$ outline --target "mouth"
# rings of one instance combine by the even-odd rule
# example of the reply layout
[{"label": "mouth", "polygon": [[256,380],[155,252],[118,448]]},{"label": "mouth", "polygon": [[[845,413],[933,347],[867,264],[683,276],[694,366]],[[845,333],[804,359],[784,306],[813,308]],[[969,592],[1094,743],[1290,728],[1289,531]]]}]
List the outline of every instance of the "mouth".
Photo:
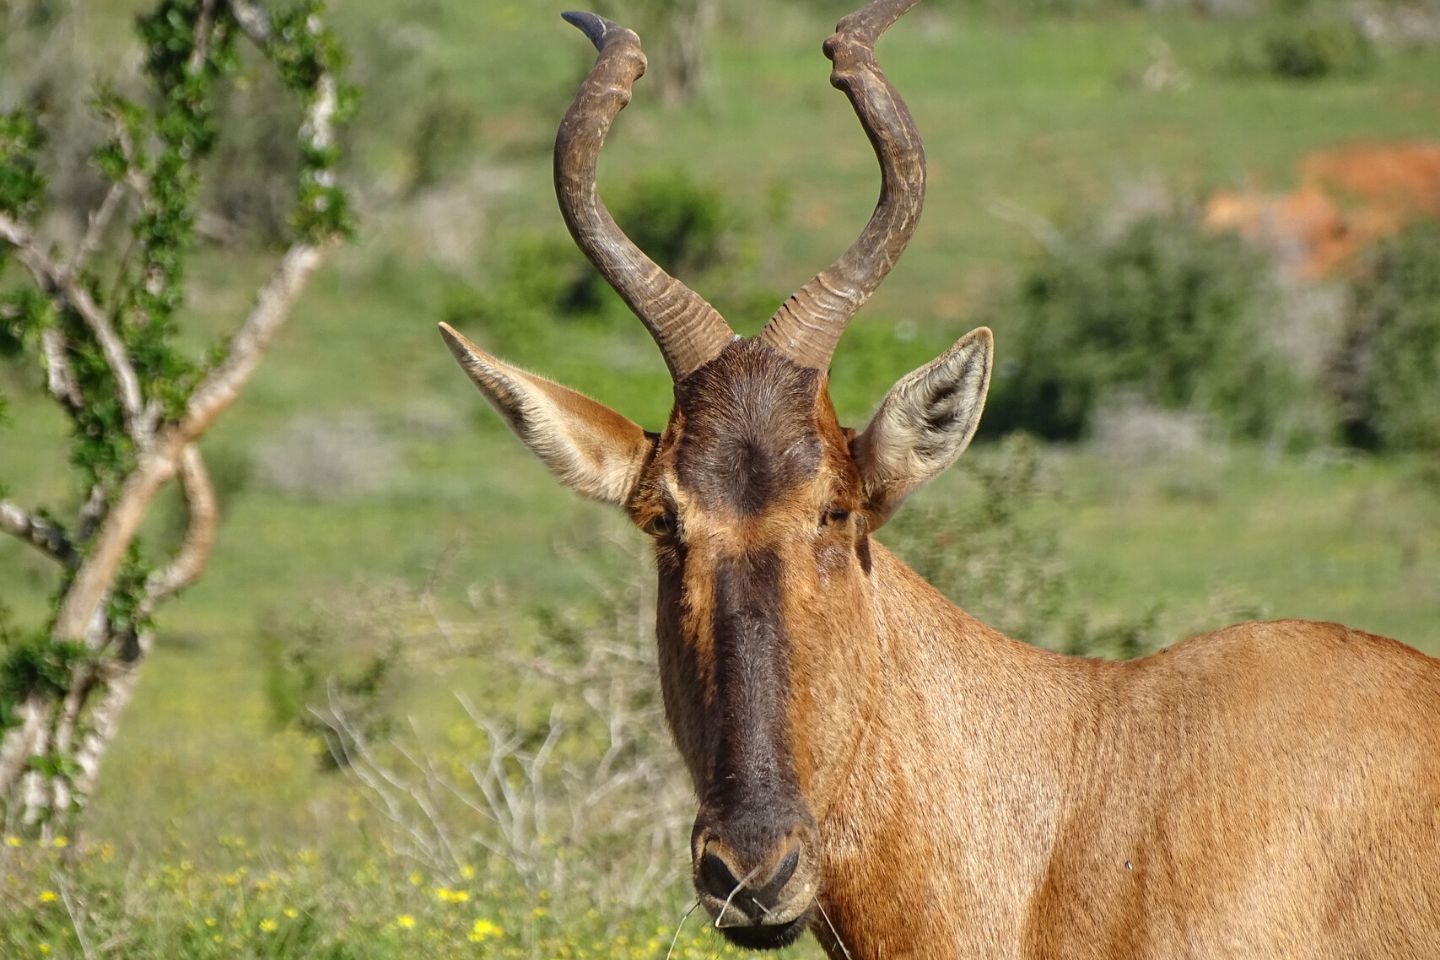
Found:
[{"label": "mouth", "polygon": [[722,925],[714,924],[721,934],[733,944],[744,949],[755,950],[779,949],[795,942],[806,931],[811,915],[811,910],[806,910],[789,922],[776,924],[752,924],[734,923]]}]

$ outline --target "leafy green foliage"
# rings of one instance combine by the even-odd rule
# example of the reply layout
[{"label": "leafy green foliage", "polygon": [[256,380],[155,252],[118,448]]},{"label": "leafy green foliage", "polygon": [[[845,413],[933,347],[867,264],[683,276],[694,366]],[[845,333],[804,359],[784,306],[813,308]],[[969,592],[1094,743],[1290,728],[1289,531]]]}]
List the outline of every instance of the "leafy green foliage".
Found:
[{"label": "leafy green foliage", "polygon": [[61,304],[58,310],[57,325],[70,342],[68,362],[83,401],[79,406],[66,408],[73,424],[69,461],[77,471],[84,490],[103,483],[117,487],[133,465],[134,445],[125,427],[124,413],[115,376],[92,332],[72,307]]},{"label": "leafy green foliage", "polygon": [[1420,222],[1382,243],[1374,254],[1369,272],[1355,287],[1355,306],[1342,350],[1332,363],[1334,383],[1341,400],[1344,434],[1349,441],[1359,446],[1426,451],[1440,450],[1440,222]]},{"label": "leafy green foliage", "polygon": [[1376,64],[1376,52],[1368,36],[1355,24],[1347,20],[1327,19],[1303,19],[1296,21],[1283,21],[1271,27],[1264,37],[1262,50],[1263,66],[1272,75],[1294,80],[1307,81],[1336,76],[1357,76],[1373,71]]},{"label": "leafy green foliage", "polygon": [[[202,179],[222,137],[221,88],[240,66],[235,43],[242,32],[230,5],[198,0],[160,0],[134,23],[143,47],[143,93],[100,84],[92,104],[107,133],[89,152],[108,192],[103,205],[87,207],[93,218],[83,245],[73,252],[48,251],[38,243],[27,251],[23,271],[0,264],[7,285],[0,287],[0,353],[32,358],[71,425],[69,456],[79,486],[80,517],[64,525],[40,513],[57,530],[67,530],[47,624],[23,640],[10,643],[0,670],[0,724],[12,723],[25,700],[78,697],[68,718],[47,703],[46,729],[56,731],[82,720],[90,692],[105,688],[101,659],[130,667],[142,656],[154,595],[149,577],[164,552],[134,540],[119,567],[95,565],[104,577],[104,622],[88,633],[84,647],[52,640],[51,632],[107,518],[135,471],[138,448],[160,437],[181,417],[207,366],[226,351],[213,348],[203,364],[182,347],[179,324],[186,302],[187,268],[196,250],[196,224],[202,212]],[[352,227],[344,194],[336,184],[334,130],[350,111],[354,97],[335,77],[344,60],[338,41],[325,25],[322,0],[301,0],[249,27],[264,56],[307,112],[294,148],[299,170],[291,243],[330,244]],[[51,114],[38,110],[0,116],[0,212],[20,222],[22,236],[33,235],[46,188],[40,169],[41,123],[54,123]],[[39,738],[29,768],[52,778],[68,778],[74,768],[73,737],[58,732]],[[27,824],[70,811],[26,808]],[[117,229],[103,229],[112,214],[128,227],[128,236],[116,244]],[[6,783],[0,804],[15,800],[14,784]]]},{"label": "leafy green foliage", "polygon": [[[455,297],[445,311],[445,320],[459,327],[483,330],[497,349],[506,350],[543,341],[558,320],[596,325],[635,322],[599,274],[568,239],[521,239],[512,246],[509,259],[498,281],[481,290],[464,291]],[[637,177],[617,192],[614,208],[616,221],[632,240],[663,268],[690,281],[730,265],[737,228],[719,193],[682,172]]]},{"label": "leafy green foliage", "polygon": [[728,235],[733,226],[722,195],[715,187],[701,183],[682,168],[638,178],[627,185],[616,198],[617,221],[636,244],[671,275],[696,275],[719,266],[727,256]]},{"label": "leafy green foliage", "polygon": [[[400,650],[398,642],[390,642],[361,657],[354,648],[353,637],[344,637],[317,619],[303,624],[266,627],[262,637],[262,654],[266,668],[265,691],[273,724],[280,728],[291,727],[317,739],[316,759],[324,770],[345,766],[354,751],[353,732],[368,740],[380,740],[390,734],[396,725],[391,712],[402,683],[396,675]],[[315,711],[341,710],[353,726],[345,729],[320,721]]]},{"label": "leafy green foliage", "polygon": [[41,633],[18,637],[7,627],[0,635],[3,646],[3,657],[0,661],[0,732],[18,723],[17,708],[27,699],[36,695],[48,699],[60,696],[69,689],[73,667],[88,654],[83,644],[72,642],[58,642]]},{"label": "leafy green foliage", "polygon": [[996,311],[996,324],[1006,330],[1006,352],[996,372],[986,412],[986,426],[993,430],[1028,429],[1048,438],[1073,439],[1083,434],[1099,404],[1120,390],[1163,408],[1208,412],[1237,437],[1266,438],[1278,427],[1282,410],[1299,389],[1282,361],[1268,350],[1259,334],[1264,311],[1276,301],[1266,262],[1235,236],[1207,233],[1189,210],[1176,210],[1145,216],[1113,234],[1091,225],[1068,238],[1065,247],[1051,251],[1034,261],[1013,296]]},{"label": "leafy green foliage", "polygon": [[[303,0],[275,17],[273,39],[266,52],[279,71],[282,82],[308,106],[332,94],[324,89],[324,77],[339,77],[347,61],[342,45],[323,19],[316,15],[324,10],[324,0]],[[355,226],[347,195],[336,183],[335,174],[340,154],[336,145],[306,142],[301,145],[301,167],[294,223],[296,231],[310,243],[322,243],[332,238],[352,236]],[[336,123],[345,123],[353,114],[359,94],[355,87],[340,82],[333,92]]]},{"label": "leafy green foliage", "polygon": [[21,217],[28,217],[34,214],[43,196],[46,180],[37,167],[36,155],[44,140],[43,134],[32,115],[23,110],[17,110],[7,113],[0,113],[0,210]]}]

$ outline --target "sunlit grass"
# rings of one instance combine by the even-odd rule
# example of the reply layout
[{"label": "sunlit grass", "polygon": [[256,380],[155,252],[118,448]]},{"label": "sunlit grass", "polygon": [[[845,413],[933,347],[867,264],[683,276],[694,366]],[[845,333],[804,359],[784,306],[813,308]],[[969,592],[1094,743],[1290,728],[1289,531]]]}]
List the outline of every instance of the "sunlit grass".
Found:
[{"label": "sunlit grass", "polygon": [[[130,860],[111,843],[73,845],[65,837],[40,846],[13,836],[0,838],[0,951],[7,959],[111,955],[158,960],[221,958],[388,960],[407,957],[578,960],[712,960],[746,955],[730,947],[697,915],[680,927],[685,905],[620,917],[561,903],[545,888],[530,894],[508,877],[466,866],[454,877],[437,877],[375,855],[344,859],[310,846],[280,853],[232,834],[212,837],[204,860],[179,854],[170,859]],[[777,957],[817,957],[813,947],[796,947]]]}]

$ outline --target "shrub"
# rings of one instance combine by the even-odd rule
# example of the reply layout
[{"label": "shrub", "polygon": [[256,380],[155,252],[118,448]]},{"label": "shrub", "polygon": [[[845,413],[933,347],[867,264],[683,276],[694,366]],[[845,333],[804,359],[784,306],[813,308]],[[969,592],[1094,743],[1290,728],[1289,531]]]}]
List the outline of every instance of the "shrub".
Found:
[{"label": "shrub", "polygon": [[[391,849],[439,878],[460,879],[471,864],[483,875],[514,878],[529,895],[562,911],[566,904],[617,903],[632,907],[652,901],[682,877],[694,796],[667,731],[658,684],[654,632],[654,574],[637,543],[633,562],[596,574],[596,593],[588,603],[569,596],[520,614],[506,591],[473,590],[471,609],[443,613],[434,597],[401,588],[370,597],[352,597],[320,612],[319,626],[268,630],[267,668],[273,717],[322,738],[333,768],[350,778],[381,814]],[[454,690],[450,704],[431,695],[398,704],[394,694],[404,684],[418,691]],[[402,706],[422,715],[403,725],[391,722]]]},{"label": "shrub", "polygon": [[[728,235],[731,225],[722,196],[713,188],[699,183],[684,171],[675,170],[639,177],[617,192],[613,205],[616,221],[635,244],[669,274],[692,279],[724,264],[728,254]],[[582,311],[596,312],[604,304],[607,287],[599,274],[587,265],[579,276],[564,292],[559,307]]]},{"label": "shrub", "polygon": [[1272,75],[1284,78],[1305,81],[1331,76],[1362,75],[1374,69],[1376,58],[1373,43],[1354,23],[1335,20],[1300,20],[1283,22],[1272,28],[1265,37],[1263,47],[1265,69]]},{"label": "shrub", "polygon": [[[382,641],[365,631],[344,636],[331,625],[340,618],[329,615],[298,624],[263,623],[261,651],[265,669],[264,690],[272,723],[278,728],[291,727],[316,738],[316,756],[323,770],[342,767],[354,753],[357,738],[378,739],[390,736],[397,728],[393,712],[404,681],[396,675],[401,656],[397,639]],[[341,729],[321,718],[335,711],[340,711],[349,719],[348,729]]]},{"label": "shrub", "polygon": [[1375,251],[1368,274],[1356,284],[1354,307],[1342,348],[1332,364],[1332,383],[1340,401],[1344,437],[1356,446],[1429,451],[1440,449],[1440,222],[1420,222],[1384,242]]},{"label": "shrub", "polygon": [[1278,301],[1268,264],[1236,236],[1208,234],[1187,207],[1146,214],[1114,230],[1084,227],[1035,261],[994,319],[1003,346],[987,406],[986,425],[992,430],[1026,429],[1052,439],[1076,439],[1087,430],[1099,406],[1120,392],[1157,408],[1207,413],[1233,437],[1269,438],[1282,430],[1286,405],[1297,400],[1298,379],[1261,336],[1263,315]]},{"label": "shrub", "polygon": [[[522,238],[514,246],[501,278],[482,290],[467,289],[453,298],[443,317],[453,325],[486,330],[487,340],[501,351],[513,351],[546,336],[556,319],[598,325],[633,321],[602,278],[567,237]],[[731,263],[735,223],[719,193],[679,171],[641,176],[617,191],[612,208],[617,222],[637,246],[669,273],[693,282],[696,277],[721,270]]]},{"label": "shrub", "polygon": [[1312,14],[1296,11],[1274,11],[1280,15],[1270,18],[1268,27],[1256,33],[1248,33],[1233,49],[1229,63],[1230,71],[1243,76],[1269,76],[1287,80],[1306,82],[1342,76],[1362,76],[1372,71],[1377,63],[1377,52],[1374,41],[1357,23],[1323,11]]}]

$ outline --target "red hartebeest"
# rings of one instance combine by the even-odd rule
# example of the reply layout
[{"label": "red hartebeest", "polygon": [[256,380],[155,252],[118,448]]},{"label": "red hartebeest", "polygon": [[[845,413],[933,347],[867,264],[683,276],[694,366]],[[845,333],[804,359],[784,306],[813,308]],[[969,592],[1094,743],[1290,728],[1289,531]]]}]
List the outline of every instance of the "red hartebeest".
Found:
[{"label": "red hartebeest", "polygon": [[595,192],[596,156],[645,61],[635,34],[592,14],[567,14],[600,51],[558,132],[554,170],[561,209],[578,244],[654,335],[674,379],[674,412],[659,436],[576,392],[496,360],[445,326],[446,342],[487,399],[563,483],[587,496],[622,507],[655,542],[659,581],[657,629],[662,687],[669,721],[700,798],[691,844],[695,887],[719,929],[736,944],[765,947],[788,943],[809,927],[835,958],[1440,957],[1440,663],[1398,643],[1331,624],[1291,621],[1238,625],[1129,663],[1060,657],[1005,637],[956,608],[871,538],[904,498],[954,462],[974,435],[989,379],[992,334],[980,328],[893,386],[864,431],[840,427],[827,395],[827,365],[843,329],[906,247],[921,208],[925,163],[911,116],[872,55],[876,38],[918,0],[877,0],[842,21],[824,48],[876,151],[884,174],[880,202],[859,240],[788,300],[756,338],[739,338],[708,303],[656,266],[616,226]]}]

